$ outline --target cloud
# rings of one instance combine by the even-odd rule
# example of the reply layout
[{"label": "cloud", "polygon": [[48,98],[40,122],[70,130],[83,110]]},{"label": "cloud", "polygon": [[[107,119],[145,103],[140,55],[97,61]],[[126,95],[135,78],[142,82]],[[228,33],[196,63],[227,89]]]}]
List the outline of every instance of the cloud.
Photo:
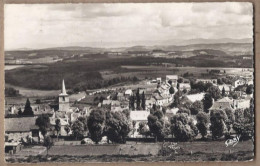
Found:
[{"label": "cloud", "polygon": [[39,48],[57,46],[66,46],[72,43],[104,43],[114,42],[119,43],[133,43],[141,41],[167,40],[178,39],[207,38],[251,38],[253,33],[252,14],[252,4],[248,3],[116,3],[114,4],[29,4],[23,5],[9,4],[5,5],[5,48],[17,48],[26,47]]}]

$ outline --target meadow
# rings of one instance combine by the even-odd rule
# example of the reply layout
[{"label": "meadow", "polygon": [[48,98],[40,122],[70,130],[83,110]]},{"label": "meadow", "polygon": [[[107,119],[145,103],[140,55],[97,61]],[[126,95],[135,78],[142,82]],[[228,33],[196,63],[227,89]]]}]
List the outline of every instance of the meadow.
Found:
[{"label": "meadow", "polygon": [[104,145],[74,145],[76,146],[69,145],[68,149],[68,145],[54,146],[49,150],[50,161],[45,158],[46,152],[45,152],[40,155],[36,156],[29,155],[27,158],[11,157],[7,158],[7,162],[44,162],[48,161],[53,162],[115,162],[119,161],[123,162],[144,161],[234,161],[251,160],[254,156],[253,152],[254,148],[253,144],[251,140],[247,141],[240,141],[236,146],[232,147],[226,147],[224,141],[210,141],[204,142],[200,141],[190,142],[181,142],[176,144],[181,148],[171,155],[162,156],[160,152],[163,143],[143,143],[127,142],[126,144]]}]

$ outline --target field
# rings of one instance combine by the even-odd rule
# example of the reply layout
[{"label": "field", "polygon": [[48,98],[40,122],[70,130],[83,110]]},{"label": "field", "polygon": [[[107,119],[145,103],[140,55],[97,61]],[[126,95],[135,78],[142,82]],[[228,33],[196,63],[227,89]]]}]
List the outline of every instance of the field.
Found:
[{"label": "field", "polygon": [[58,96],[58,94],[62,91],[58,90],[39,90],[30,88],[26,88],[18,86],[11,85],[9,84],[5,84],[5,87],[11,87],[17,89],[15,90],[19,90],[19,94],[25,97],[43,97],[54,96]]},{"label": "field", "polygon": [[[210,161],[217,160],[215,161],[242,160],[249,160],[253,159],[254,153],[253,155],[254,147],[251,141],[241,141],[234,147],[226,147],[224,141],[216,141],[202,142],[198,141],[194,142],[188,142],[176,143],[180,148],[176,154],[172,155],[162,156],[160,152],[161,146],[162,148],[162,143],[143,143],[127,142],[127,144],[105,145],[76,145],[74,146],[70,145],[68,149],[68,145],[54,146],[49,150],[50,161],[61,162],[101,162],[120,161],[124,162],[129,161]],[[31,155],[27,156],[28,158],[19,159],[19,157],[13,157],[9,156],[7,160],[9,162],[44,162],[48,161],[45,157],[46,151],[40,155]]]}]

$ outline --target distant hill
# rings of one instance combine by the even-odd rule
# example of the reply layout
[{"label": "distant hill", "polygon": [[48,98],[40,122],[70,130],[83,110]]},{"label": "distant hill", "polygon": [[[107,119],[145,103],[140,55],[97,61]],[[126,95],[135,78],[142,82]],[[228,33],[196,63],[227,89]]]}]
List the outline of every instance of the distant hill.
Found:
[{"label": "distant hill", "polygon": [[122,47],[106,48],[105,45],[101,47],[90,47],[78,46],[58,47],[39,49],[33,49],[25,48],[9,51],[5,51],[6,58],[19,58],[24,59],[28,58],[31,59],[47,57],[53,57],[66,58],[75,55],[95,54],[109,52],[121,52],[125,53],[133,51],[146,51],[161,50],[166,51],[179,52],[178,55],[182,56],[184,52],[190,52],[195,55],[193,51],[208,50],[206,55],[210,55],[209,50],[214,50],[214,55],[219,56],[223,55],[228,56],[251,55],[253,55],[253,44],[252,39],[233,39],[225,38],[223,39],[201,39],[179,40],[169,40],[161,42],[151,41],[151,43],[157,43],[154,45],[139,45],[128,47]]},{"label": "distant hill", "polygon": [[147,51],[151,51],[156,49],[160,49],[166,51],[189,51],[200,50],[209,49],[222,51],[226,53],[228,55],[236,55],[249,54],[253,54],[253,44],[249,43],[217,43],[215,44],[196,44],[181,46],[172,45],[166,46],[145,46],[131,47],[126,49],[125,51],[142,51],[146,50]]}]

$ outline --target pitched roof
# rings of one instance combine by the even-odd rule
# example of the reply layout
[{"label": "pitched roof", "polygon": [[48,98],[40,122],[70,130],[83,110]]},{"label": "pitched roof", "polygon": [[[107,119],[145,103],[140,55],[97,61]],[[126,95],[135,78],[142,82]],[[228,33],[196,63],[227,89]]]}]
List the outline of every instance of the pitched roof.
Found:
[{"label": "pitched roof", "polygon": [[110,105],[112,101],[113,100],[103,100],[102,104],[105,105]]},{"label": "pitched roof", "polygon": [[178,79],[178,75],[166,75],[166,78],[171,79]]},{"label": "pitched roof", "polygon": [[227,97],[225,97],[216,101],[217,102],[223,102],[232,103],[232,100]]},{"label": "pitched roof", "polygon": [[230,103],[226,102],[214,102],[212,106],[209,110],[222,109],[224,109],[222,110],[229,108],[227,109],[232,109]]},{"label": "pitched roof", "polygon": [[125,94],[130,95],[134,92],[130,89],[127,89],[125,92]]},{"label": "pitched roof", "polygon": [[146,121],[149,119],[147,119],[150,113],[148,112],[150,111],[131,111],[130,114],[130,118],[134,121]]},{"label": "pitched roof", "polygon": [[117,100],[112,100],[111,105],[114,106],[120,106],[120,102]]},{"label": "pitched roof", "polygon": [[19,118],[5,118],[5,122],[4,120],[5,126],[5,131],[8,132],[27,132],[31,130],[31,128],[34,128],[35,127],[35,123],[36,119],[35,117],[21,117]]},{"label": "pitched roof", "polygon": [[196,94],[186,95],[186,96],[191,102],[200,101],[204,98],[205,93],[198,93]]},{"label": "pitched roof", "polygon": [[179,108],[171,108],[173,109],[168,109],[166,110],[166,114],[176,114],[178,112]]}]

